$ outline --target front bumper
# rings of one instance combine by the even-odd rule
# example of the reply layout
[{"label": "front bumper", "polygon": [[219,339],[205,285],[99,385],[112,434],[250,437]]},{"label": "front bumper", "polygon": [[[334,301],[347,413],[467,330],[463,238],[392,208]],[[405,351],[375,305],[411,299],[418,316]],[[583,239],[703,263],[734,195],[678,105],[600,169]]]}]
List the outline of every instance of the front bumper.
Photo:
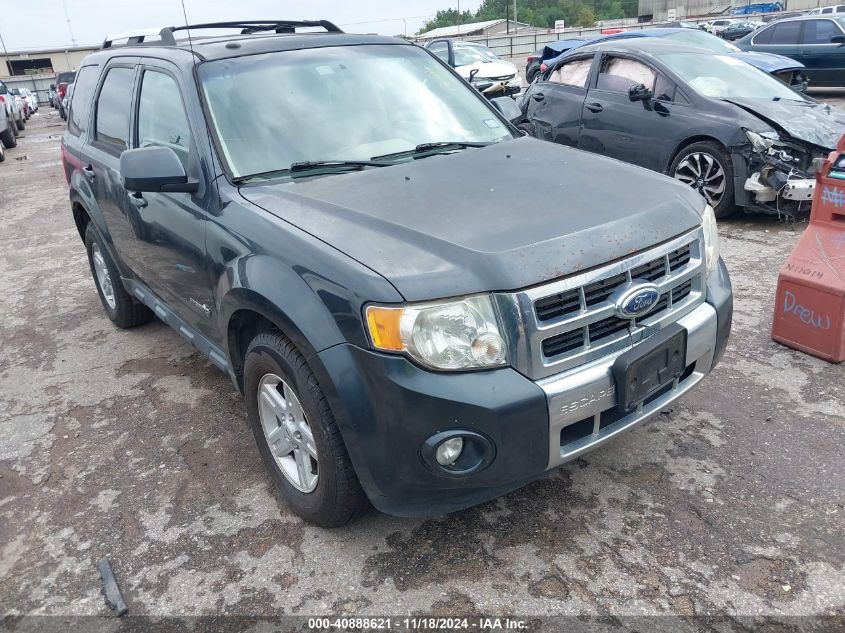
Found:
[{"label": "front bumper", "polygon": [[[725,348],[731,323],[732,301],[730,282],[722,261],[707,281],[706,301],[678,321],[688,330],[687,371],[681,380],[628,415],[619,416],[610,368],[619,352],[535,383],[512,368],[452,374],[431,372],[419,368],[404,357],[373,352],[350,345],[339,345],[319,353],[321,380],[360,481],[374,506],[385,513],[401,516],[426,516],[458,510],[490,499],[535,480],[548,471],[592,449],[644,421],[695,386],[715,365]],[[472,431],[490,440],[495,453],[487,468],[461,478],[428,467],[421,456],[422,445],[435,433],[454,429]]]}]

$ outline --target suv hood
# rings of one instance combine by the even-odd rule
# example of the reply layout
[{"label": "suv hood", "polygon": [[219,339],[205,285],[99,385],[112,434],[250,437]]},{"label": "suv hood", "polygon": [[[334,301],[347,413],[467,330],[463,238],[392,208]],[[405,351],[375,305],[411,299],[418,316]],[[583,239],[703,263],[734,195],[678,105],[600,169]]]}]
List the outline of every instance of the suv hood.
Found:
[{"label": "suv hood", "polygon": [[386,277],[408,301],[435,299],[488,291],[521,289],[609,262],[663,242],[699,225],[704,200],[690,188],[657,173],[600,156],[525,137],[493,145],[364,171],[241,188],[241,196],[320,239]]},{"label": "suv hood", "polygon": [[774,127],[785,131],[792,137],[821,147],[828,150],[833,150],[845,131],[845,111],[820,103],[782,100],[777,102],[770,99],[749,99],[731,98],[725,100],[744,109]]}]

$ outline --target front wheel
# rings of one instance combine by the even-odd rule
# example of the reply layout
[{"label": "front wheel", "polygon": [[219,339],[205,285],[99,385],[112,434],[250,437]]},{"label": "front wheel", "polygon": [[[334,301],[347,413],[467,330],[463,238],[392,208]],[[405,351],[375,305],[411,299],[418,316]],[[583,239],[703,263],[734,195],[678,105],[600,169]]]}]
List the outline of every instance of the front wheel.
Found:
[{"label": "front wheel", "polygon": [[16,133],[16,127],[13,119],[9,119],[6,130],[0,133],[0,143],[7,149],[13,148],[17,146]]},{"label": "front wheel", "polygon": [[280,334],[267,332],[256,336],[247,349],[244,370],[244,387],[249,420],[261,457],[279,492],[291,510],[308,521],[322,527],[336,527],[347,523],[368,508],[368,502],[356,475],[339,430],[326,398],[302,355],[287,338]]},{"label": "front wheel", "polygon": [[734,211],[735,205],[732,161],[729,154],[717,143],[708,141],[694,143],[682,149],[674,159],[669,170],[669,175],[697,190],[713,208],[717,218],[726,217]]}]

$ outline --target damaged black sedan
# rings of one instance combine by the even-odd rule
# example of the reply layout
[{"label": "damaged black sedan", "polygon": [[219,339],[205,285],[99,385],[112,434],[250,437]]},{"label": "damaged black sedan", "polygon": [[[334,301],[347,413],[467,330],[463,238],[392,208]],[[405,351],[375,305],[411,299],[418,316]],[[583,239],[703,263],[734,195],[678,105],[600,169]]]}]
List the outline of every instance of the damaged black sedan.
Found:
[{"label": "damaged black sedan", "polygon": [[521,102],[521,116],[513,122],[533,136],[608,156],[667,174],[697,189],[715,210],[717,217],[724,217],[736,208],[788,215],[809,211],[814,185],[814,159],[826,155],[845,132],[845,112],[820,103],[797,92],[762,71],[738,59],[656,39],[608,41],[575,50],[547,70],[526,91]]}]

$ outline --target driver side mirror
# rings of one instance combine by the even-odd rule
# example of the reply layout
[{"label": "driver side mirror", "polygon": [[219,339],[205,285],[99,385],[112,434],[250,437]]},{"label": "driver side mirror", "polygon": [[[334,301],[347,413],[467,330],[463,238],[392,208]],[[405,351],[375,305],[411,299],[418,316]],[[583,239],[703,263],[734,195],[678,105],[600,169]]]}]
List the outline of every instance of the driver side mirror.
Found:
[{"label": "driver side mirror", "polygon": [[830,41],[831,43],[835,44],[839,44],[840,46],[845,45],[845,35],[836,35],[838,36],[833,36]]},{"label": "driver side mirror", "polygon": [[126,190],[133,192],[178,192],[195,193],[198,189],[199,185],[197,181],[190,181],[181,162],[173,149],[166,147],[158,147],[152,146],[126,150],[120,155],[120,171],[122,184]]},{"label": "driver side mirror", "polygon": [[641,83],[630,87],[628,93],[629,100],[633,102],[640,101],[647,101],[651,100],[653,96],[651,90]]}]

